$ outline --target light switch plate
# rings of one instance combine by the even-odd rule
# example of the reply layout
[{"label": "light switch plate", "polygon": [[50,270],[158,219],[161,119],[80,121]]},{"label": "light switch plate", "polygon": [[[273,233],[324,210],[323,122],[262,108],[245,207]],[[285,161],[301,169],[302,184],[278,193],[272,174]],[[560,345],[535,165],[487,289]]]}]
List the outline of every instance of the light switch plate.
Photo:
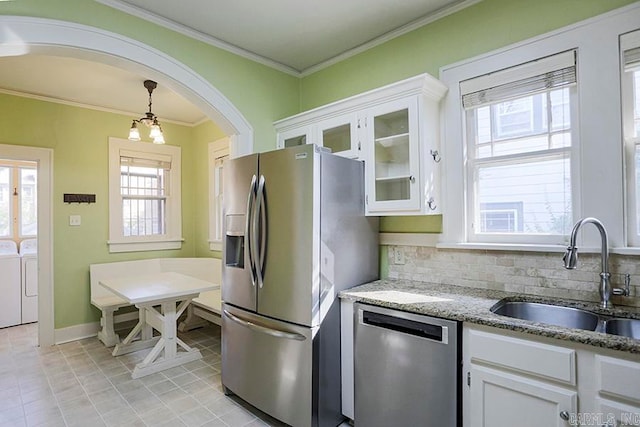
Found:
[{"label": "light switch plate", "polygon": [[69,225],[72,226],[80,226],[81,224],[81,216],[79,215],[70,215],[69,218]]},{"label": "light switch plate", "polygon": [[397,246],[394,250],[394,264],[399,265],[404,265],[405,263],[405,259],[404,252],[403,248]]}]

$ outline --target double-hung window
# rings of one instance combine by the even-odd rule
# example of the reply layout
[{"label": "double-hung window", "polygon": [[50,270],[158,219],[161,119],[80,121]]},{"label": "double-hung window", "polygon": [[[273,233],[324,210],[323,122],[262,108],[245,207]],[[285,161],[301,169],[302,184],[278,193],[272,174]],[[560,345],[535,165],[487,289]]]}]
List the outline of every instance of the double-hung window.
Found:
[{"label": "double-hung window", "polygon": [[575,142],[572,136],[572,111],[575,107],[576,63],[574,51],[567,51],[520,65],[460,82],[460,91],[464,111],[466,150],[466,213],[467,237],[469,242],[530,243],[559,243],[570,231],[572,224],[571,151]]},{"label": "double-hung window", "polygon": [[627,233],[629,246],[640,246],[640,30],[620,36],[622,64],[621,87],[623,114],[623,132],[625,144],[627,195]]},{"label": "double-hung window", "polygon": [[146,250],[176,249],[181,247],[180,164],[180,147],[165,145],[159,146],[146,143],[138,143],[110,138],[110,251],[115,252]]},{"label": "double-hung window", "polygon": [[229,159],[229,138],[226,137],[210,143],[208,148],[209,166],[209,226],[209,241],[210,250],[222,251],[223,209],[223,203],[224,199],[223,188],[223,175],[224,165]]}]

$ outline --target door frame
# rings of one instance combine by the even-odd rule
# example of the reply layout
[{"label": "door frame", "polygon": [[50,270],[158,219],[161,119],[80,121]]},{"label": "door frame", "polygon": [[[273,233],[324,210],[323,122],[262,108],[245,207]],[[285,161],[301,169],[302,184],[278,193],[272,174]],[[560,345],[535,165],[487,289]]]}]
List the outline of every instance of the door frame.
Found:
[{"label": "door frame", "polygon": [[53,149],[23,146],[0,144],[0,158],[15,160],[37,161],[37,213],[38,271],[38,342],[40,346],[49,346],[54,344],[53,257],[53,214],[52,210],[53,178]]}]

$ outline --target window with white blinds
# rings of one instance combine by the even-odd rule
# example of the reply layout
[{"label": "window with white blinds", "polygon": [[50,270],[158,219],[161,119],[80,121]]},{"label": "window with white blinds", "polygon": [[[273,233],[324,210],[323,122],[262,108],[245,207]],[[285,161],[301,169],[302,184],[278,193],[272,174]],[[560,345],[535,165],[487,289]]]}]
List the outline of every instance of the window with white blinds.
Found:
[{"label": "window with white blinds", "polygon": [[558,237],[568,234],[572,225],[571,153],[573,144],[572,113],[575,102],[576,70],[576,52],[572,50],[460,82],[460,92],[465,113],[467,154],[466,178],[467,182],[467,235],[470,242],[499,242],[558,243]]},{"label": "window with white blinds", "polygon": [[110,206],[110,234],[109,245],[112,252],[147,250],[174,249],[181,247],[181,230],[180,165],[181,160],[179,147],[167,145],[157,145],[110,138],[110,173],[109,178]]},{"label": "window with white blinds", "polygon": [[623,116],[623,131],[625,146],[627,201],[627,214],[628,246],[640,246],[640,30],[620,36],[622,68],[621,83],[622,110]]}]

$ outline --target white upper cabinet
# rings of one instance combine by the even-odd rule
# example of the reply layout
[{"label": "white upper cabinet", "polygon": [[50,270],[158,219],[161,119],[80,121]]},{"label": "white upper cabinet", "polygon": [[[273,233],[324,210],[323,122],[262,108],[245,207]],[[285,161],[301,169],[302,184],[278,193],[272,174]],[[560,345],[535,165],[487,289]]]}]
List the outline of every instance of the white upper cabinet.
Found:
[{"label": "white upper cabinet", "polygon": [[392,84],[274,122],[278,137],[277,147],[281,148],[306,143],[313,143],[330,149],[334,154],[365,161],[366,214],[371,215],[419,215],[440,213],[439,166],[439,141],[440,101],[448,90],[441,82],[427,73]]},{"label": "white upper cabinet", "polygon": [[332,153],[355,159],[360,157],[358,143],[358,136],[357,117],[356,113],[349,113],[341,116],[334,117],[320,121],[315,127],[317,137],[315,140],[319,145],[330,149]]},{"label": "white upper cabinet", "polygon": [[307,143],[311,143],[311,127],[304,127],[302,128],[298,128],[278,133],[278,137],[277,148],[283,148],[307,144]]},{"label": "white upper cabinet", "polygon": [[415,96],[409,98],[389,102],[372,108],[367,111],[365,118],[365,136],[363,144],[365,148],[366,201],[368,212],[420,211],[420,181],[419,142],[417,100]]}]

